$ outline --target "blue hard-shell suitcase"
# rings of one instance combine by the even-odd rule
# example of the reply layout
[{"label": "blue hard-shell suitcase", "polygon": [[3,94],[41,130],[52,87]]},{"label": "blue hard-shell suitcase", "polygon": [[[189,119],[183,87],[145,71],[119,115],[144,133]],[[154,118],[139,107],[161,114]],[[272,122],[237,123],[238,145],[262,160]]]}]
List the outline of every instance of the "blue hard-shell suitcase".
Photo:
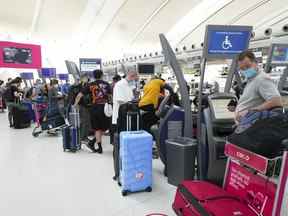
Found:
[{"label": "blue hard-shell suitcase", "polygon": [[120,165],[120,181],[122,185],[122,195],[124,196],[128,194],[134,192],[143,191],[152,192],[152,146],[153,140],[151,135],[145,131],[126,131],[120,133],[120,159],[119,157]]},{"label": "blue hard-shell suitcase", "polygon": [[72,152],[77,152],[75,151],[80,150],[81,147],[79,133],[79,129],[69,126],[71,127],[66,127],[62,129],[63,143],[63,149],[64,151],[68,150]]}]

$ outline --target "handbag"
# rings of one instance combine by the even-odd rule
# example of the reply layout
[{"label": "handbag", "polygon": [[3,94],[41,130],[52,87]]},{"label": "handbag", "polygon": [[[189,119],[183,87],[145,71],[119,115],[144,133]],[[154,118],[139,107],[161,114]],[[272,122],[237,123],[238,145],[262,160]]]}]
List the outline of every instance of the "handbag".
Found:
[{"label": "handbag", "polygon": [[105,103],[104,108],[104,113],[106,117],[110,118],[113,114],[113,108],[111,104],[107,103]]}]

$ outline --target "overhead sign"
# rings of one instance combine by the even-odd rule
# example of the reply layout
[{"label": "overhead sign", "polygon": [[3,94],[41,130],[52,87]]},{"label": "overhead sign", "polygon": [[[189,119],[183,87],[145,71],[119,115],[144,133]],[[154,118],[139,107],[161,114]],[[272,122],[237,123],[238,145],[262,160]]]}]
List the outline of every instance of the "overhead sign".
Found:
[{"label": "overhead sign", "polygon": [[65,73],[67,74],[58,74],[59,81],[60,80],[66,80],[64,81],[69,80],[69,74]]},{"label": "overhead sign", "polygon": [[81,58],[79,59],[80,67],[80,72],[82,73],[86,73],[91,72],[95,70],[103,68],[102,67],[102,60],[98,58]]},{"label": "overhead sign", "polygon": [[20,73],[20,77],[24,80],[33,80],[34,78],[33,72],[22,72],[24,73]]},{"label": "overhead sign", "polygon": [[1,67],[10,68],[22,68],[37,69],[41,68],[42,63],[41,60],[41,46],[37,45],[30,44],[26,44],[10,42],[0,41],[0,69]]},{"label": "overhead sign", "polygon": [[44,78],[56,78],[56,68],[43,68],[40,70],[39,77]]},{"label": "overhead sign", "polygon": [[231,59],[245,50],[248,49],[250,38],[251,38],[252,28],[251,26],[231,26],[211,25],[206,26],[206,32],[205,37],[203,55],[208,59],[222,58],[223,59]]}]

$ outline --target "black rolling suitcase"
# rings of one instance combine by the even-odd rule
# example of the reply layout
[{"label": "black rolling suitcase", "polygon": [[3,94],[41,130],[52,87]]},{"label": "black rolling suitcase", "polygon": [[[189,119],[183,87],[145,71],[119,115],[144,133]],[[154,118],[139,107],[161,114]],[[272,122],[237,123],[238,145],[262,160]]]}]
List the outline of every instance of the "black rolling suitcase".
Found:
[{"label": "black rolling suitcase", "polygon": [[114,135],[114,140],[113,145],[114,143],[113,152],[114,168],[115,176],[113,177],[114,181],[119,180],[119,153],[120,149],[119,136],[120,132],[125,131],[134,131],[139,130],[141,129],[141,125],[140,112],[138,108],[138,104],[136,103],[128,102],[128,103],[121,105],[119,109],[119,113],[117,123],[117,131]]},{"label": "black rolling suitcase", "polygon": [[[117,129],[119,134],[122,131],[128,131],[141,130],[142,128],[141,120],[140,111],[138,107],[138,103],[136,102],[130,102],[123,104],[119,107],[119,111],[117,123]],[[131,118],[131,124],[129,129],[127,123],[128,118],[127,120],[128,117]]]},{"label": "black rolling suitcase", "polygon": [[31,126],[31,122],[29,110],[25,105],[21,104],[17,104],[12,110],[13,121],[13,125],[15,129],[22,129],[27,128]]}]

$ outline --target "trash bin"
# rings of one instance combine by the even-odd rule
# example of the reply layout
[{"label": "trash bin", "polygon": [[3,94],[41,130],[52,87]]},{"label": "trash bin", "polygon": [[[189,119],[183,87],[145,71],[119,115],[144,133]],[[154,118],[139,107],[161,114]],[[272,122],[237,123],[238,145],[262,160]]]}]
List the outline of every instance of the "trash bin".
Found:
[{"label": "trash bin", "polygon": [[166,140],[167,160],[167,169],[168,183],[177,186],[184,180],[193,180],[195,175],[195,162],[197,151],[197,141],[198,140],[184,137],[179,137],[175,138]]}]

